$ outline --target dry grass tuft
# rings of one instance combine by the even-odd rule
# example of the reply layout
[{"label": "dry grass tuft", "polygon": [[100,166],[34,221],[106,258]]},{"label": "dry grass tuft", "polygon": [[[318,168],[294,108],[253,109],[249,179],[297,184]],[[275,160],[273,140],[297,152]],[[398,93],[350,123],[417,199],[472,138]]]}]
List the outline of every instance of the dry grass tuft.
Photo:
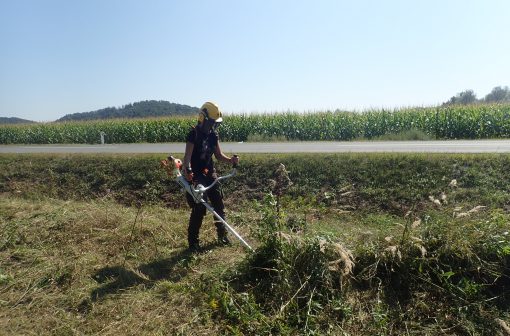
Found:
[{"label": "dry grass tuft", "polygon": [[351,251],[350,251],[341,244],[337,242],[329,242],[323,238],[319,240],[320,251],[328,256],[329,262],[328,260],[329,270],[333,272],[339,272],[343,278],[344,277],[352,273],[354,266],[354,257]]}]

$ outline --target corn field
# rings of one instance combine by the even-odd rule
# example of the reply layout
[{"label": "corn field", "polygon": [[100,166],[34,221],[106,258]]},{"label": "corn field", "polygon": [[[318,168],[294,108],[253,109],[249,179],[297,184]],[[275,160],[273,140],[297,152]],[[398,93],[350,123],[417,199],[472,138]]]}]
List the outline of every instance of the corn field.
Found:
[{"label": "corn field", "polygon": [[[225,116],[223,125],[219,128],[220,138],[224,141],[246,141],[250,136],[257,135],[264,138],[283,137],[290,140],[313,141],[328,141],[350,140],[362,138],[370,139],[387,134],[396,134],[410,130],[419,130],[436,139],[471,139],[504,138],[510,137],[510,105],[485,105],[415,108],[388,110],[374,110],[357,113],[353,112],[331,111],[311,113],[249,114]],[[132,143],[183,142],[187,132],[196,122],[196,118],[182,117],[161,119],[125,119],[59,123],[55,122],[29,125],[0,126],[0,144],[24,144],[99,143],[101,131],[105,133],[106,143]]]}]

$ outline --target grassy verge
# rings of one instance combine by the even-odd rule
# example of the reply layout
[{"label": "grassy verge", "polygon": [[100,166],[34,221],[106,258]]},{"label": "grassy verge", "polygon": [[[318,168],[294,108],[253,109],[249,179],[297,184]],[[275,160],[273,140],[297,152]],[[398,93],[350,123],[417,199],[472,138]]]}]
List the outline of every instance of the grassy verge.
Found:
[{"label": "grassy verge", "polygon": [[368,141],[372,140],[379,141],[424,141],[435,140],[434,136],[426,133],[421,130],[417,129],[412,129],[394,133],[390,133],[375,137],[371,138],[359,138],[354,140],[361,141]]},{"label": "grassy verge", "polygon": [[[239,176],[224,185],[225,194],[234,199],[261,199],[274,181],[273,173],[281,162],[285,165],[294,184],[286,193],[286,197],[304,202],[313,202],[331,206],[349,205],[356,208],[378,209],[402,215],[412,208],[431,205],[430,196],[438,200],[443,192],[448,199],[457,203],[483,203],[503,208],[510,205],[510,156],[498,154],[469,155],[419,154],[327,154],[316,155],[305,154],[273,154],[269,155],[242,155],[242,165]],[[14,193],[28,197],[43,195],[63,199],[85,200],[108,196],[126,205],[145,203],[159,204],[166,202],[175,207],[184,205],[176,183],[168,179],[158,162],[166,155],[1,155],[0,160],[0,192]],[[231,169],[224,165],[219,165],[219,173],[226,173]]]},{"label": "grassy verge", "polygon": [[[245,335],[282,334],[386,335],[407,334],[496,335],[510,322],[510,221],[508,191],[509,157],[504,155],[341,155],[243,155],[241,175],[225,184],[228,220],[258,249],[249,255],[237,244],[229,247],[216,247],[211,219],[205,220],[201,234],[207,248],[206,254],[191,255],[186,252],[186,225],[189,212],[172,182],[165,179],[155,155],[133,156],[0,156],[0,261],[0,329],[9,334],[150,334],[205,335],[218,334]],[[282,179],[276,172],[283,162],[293,185],[278,189]]]}]

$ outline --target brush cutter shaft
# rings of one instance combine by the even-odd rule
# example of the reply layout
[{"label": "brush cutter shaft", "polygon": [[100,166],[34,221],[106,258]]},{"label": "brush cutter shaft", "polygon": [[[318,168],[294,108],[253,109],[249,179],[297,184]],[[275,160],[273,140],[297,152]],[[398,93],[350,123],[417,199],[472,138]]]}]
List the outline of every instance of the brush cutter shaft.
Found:
[{"label": "brush cutter shaft", "polygon": [[194,189],[192,184],[185,179],[183,175],[180,175],[176,176],[176,181],[185,191],[191,195],[196,203],[200,203],[202,201],[202,197],[203,193],[200,193],[199,190]]},{"label": "brush cutter shaft", "polygon": [[213,207],[208,204],[207,202],[203,201],[202,202],[202,203],[206,208],[208,210],[220,221],[224,224],[225,228],[239,240],[245,247],[251,251],[253,251],[252,247],[228,224],[222,217],[217,214]]}]

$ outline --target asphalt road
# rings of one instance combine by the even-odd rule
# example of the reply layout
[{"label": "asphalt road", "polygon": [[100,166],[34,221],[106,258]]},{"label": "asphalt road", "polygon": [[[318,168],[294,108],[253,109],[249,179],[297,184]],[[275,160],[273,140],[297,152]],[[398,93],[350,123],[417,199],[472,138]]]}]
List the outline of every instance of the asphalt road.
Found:
[{"label": "asphalt road", "polygon": [[[429,153],[510,153],[510,140],[451,140],[449,141],[383,141],[373,142],[369,141],[361,142],[292,142],[270,143],[221,143],[222,150],[226,153],[296,153],[300,152],[323,153],[366,152],[406,152]],[[0,145],[0,153],[184,153],[184,143],[167,143],[145,144],[121,144],[87,145]]]}]

